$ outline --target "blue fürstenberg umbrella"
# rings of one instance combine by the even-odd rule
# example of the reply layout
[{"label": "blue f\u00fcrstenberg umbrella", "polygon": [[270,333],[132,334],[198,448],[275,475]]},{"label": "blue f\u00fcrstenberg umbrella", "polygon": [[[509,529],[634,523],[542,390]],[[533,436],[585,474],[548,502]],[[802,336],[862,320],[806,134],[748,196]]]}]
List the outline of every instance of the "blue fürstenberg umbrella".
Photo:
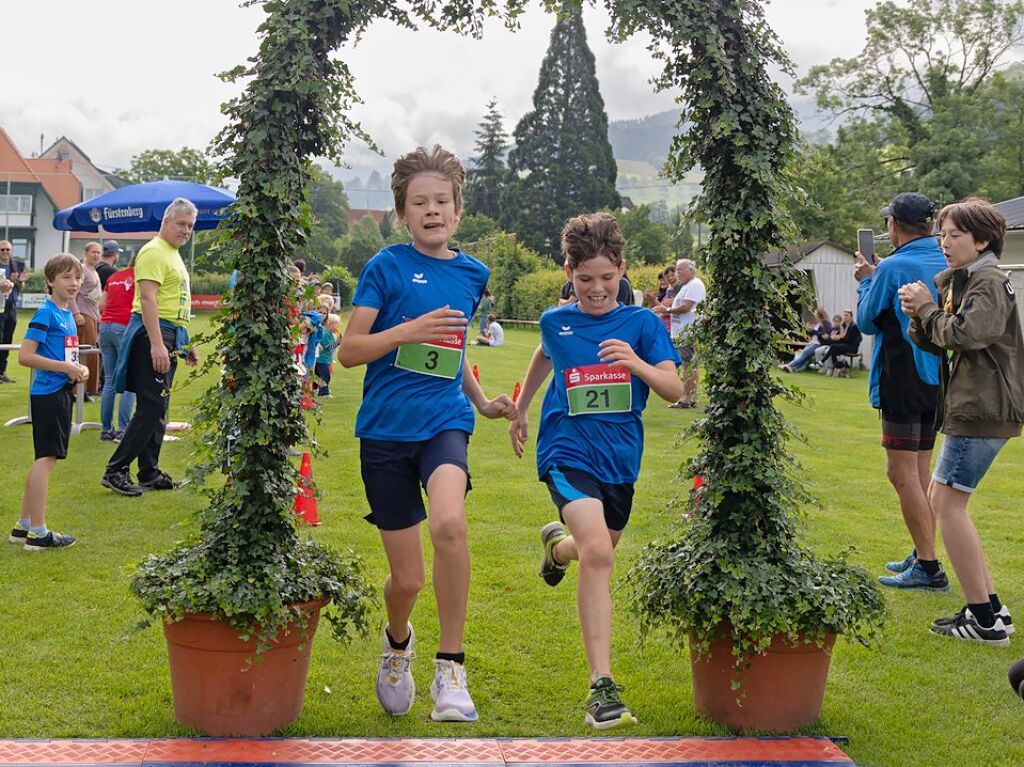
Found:
[{"label": "blue f\u00fcrstenberg umbrella", "polygon": [[164,211],[173,199],[180,197],[190,200],[199,209],[195,230],[211,230],[230,215],[229,207],[235,200],[235,196],[229,191],[197,183],[171,180],[164,180],[123,187],[57,212],[54,217],[53,226],[57,230],[98,232],[100,227],[112,233],[159,231]]}]

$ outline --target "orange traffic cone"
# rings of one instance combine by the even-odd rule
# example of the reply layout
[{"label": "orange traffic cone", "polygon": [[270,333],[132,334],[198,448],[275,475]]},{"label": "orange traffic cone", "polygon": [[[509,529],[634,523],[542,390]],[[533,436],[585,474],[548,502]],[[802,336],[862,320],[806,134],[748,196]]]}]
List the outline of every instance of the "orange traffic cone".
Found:
[{"label": "orange traffic cone", "polygon": [[311,525],[316,526],[320,524],[311,468],[311,455],[308,451],[302,454],[299,473],[300,477],[297,483],[294,505],[294,511],[303,521]]}]

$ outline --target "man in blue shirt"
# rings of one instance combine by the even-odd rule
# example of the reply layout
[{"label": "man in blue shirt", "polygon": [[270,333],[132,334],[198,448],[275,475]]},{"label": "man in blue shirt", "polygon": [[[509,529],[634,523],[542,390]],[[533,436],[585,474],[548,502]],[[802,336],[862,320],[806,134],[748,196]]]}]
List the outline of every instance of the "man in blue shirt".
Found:
[{"label": "man in blue shirt", "polygon": [[935,439],[935,412],[939,402],[939,358],[915,346],[909,339],[909,319],[901,308],[898,291],[903,284],[921,282],[930,287],[935,298],[934,277],[947,265],[933,233],[934,206],[924,194],[909,192],[899,194],[881,213],[895,251],[876,265],[859,253],[855,276],[858,281],[857,325],[864,334],[875,336],[869,382],[871,406],[881,411],[882,446],[886,451],[888,477],[898,495],[904,521],[913,540],[914,549],[905,559],[886,563],[886,569],[895,574],[878,578],[882,585],[898,588],[949,591],[948,580],[938,561],[935,544],[936,524],[927,498],[931,457]]}]

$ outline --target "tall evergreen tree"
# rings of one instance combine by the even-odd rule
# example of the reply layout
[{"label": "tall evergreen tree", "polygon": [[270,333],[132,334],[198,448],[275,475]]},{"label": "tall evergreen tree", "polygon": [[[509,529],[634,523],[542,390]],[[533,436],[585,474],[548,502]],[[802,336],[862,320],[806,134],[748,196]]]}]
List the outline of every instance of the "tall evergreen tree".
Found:
[{"label": "tall evergreen tree", "polygon": [[492,98],[487,107],[487,112],[475,133],[477,140],[475,146],[476,155],[472,157],[465,190],[467,214],[482,214],[496,220],[499,215],[499,196],[507,171],[504,159],[508,144],[508,138],[503,125],[503,117],[497,108],[497,100]]},{"label": "tall evergreen tree", "polygon": [[575,4],[566,2],[551,35],[549,47],[542,64],[533,100],[534,109],[523,117],[514,131],[515,146],[509,153],[509,178],[501,197],[501,220],[505,229],[516,233],[529,247],[558,259],[560,232],[566,220],[575,215],[604,208],[619,208],[620,198],[615,189],[617,170],[608,136],[608,121],[596,74],[594,57],[587,44],[581,11]]}]

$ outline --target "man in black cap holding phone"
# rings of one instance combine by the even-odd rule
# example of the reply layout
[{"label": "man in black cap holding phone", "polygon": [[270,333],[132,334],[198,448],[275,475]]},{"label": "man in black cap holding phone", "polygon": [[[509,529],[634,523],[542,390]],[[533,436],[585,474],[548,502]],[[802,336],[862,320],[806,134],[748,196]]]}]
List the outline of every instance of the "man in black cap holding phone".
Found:
[{"label": "man in black cap holding phone", "polygon": [[936,524],[927,498],[931,457],[935,439],[935,412],[939,402],[939,357],[921,350],[909,340],[909,318],[903,313],[898,294],[899,286],[919,281],[930,287],[935,298],[934,276],[948,265],[933,233],[935,207],[925,195],[913,191],[899,194],[881,211],[894,252],[879,262],[858,252],[855,276],[859,283],[856,323],[862,332],[874,337],[869,385],[871,406],[881,411],[882,447],[886,450],[887,475],[898,495],[904,520],[915,547],[906,558],[885,564],[892,575],[879,577],[880,584],[894,588],[949,591],[949,582],[936,556]]}]

